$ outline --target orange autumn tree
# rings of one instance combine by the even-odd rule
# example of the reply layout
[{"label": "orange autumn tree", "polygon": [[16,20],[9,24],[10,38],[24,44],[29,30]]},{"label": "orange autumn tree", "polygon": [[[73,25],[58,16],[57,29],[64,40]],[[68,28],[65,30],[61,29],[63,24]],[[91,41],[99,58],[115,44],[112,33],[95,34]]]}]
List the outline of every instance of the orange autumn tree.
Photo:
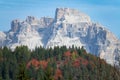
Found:
[{"label": "orange autumn tree", "polygon": [[75,67],[79,67],[80,65],[80,61],[81,60],[77,59],[73,62],[73,66]]},{"label": "orange autumn tree", "polygon": [[46,69],[48,64],[48,61],[44,60],[38,61],[37,59],[33,59],[27,63],[27,67],[28,69],[31,65],[35,67],[35,69],[39,69],[39,67],[44,68],[42,69]]},{"label": "orange autumn tree", "polygon": [[68,51],[64,53],[65,58],[66,57],[70,57],[71,55],[71,53],[72,52]]},{"label": "orange autumn tree", "polygon": [[39,61],[37,59],[33,59],[27,63],[27,68],[29,68],[32,64],[37,70],[39,67]]},{"label": "orange autumn tree", "polygon": [[62,72],[58,67],[55,72],[54,79],[55,80],[57,80],[62,79],[63,75],[62,77]]},{"label": "orange autumn tree", "polygon": [[44,69],[46,69],[48,64],[48,61],[42,60],[40,62],[39,60],[39,65]]}]

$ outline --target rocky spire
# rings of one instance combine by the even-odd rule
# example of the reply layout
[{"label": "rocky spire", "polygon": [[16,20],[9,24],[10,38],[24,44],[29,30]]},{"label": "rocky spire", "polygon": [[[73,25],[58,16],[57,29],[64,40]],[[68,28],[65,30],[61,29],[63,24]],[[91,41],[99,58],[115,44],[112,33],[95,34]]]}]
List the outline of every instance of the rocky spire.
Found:
[{"label": "rocky spire", "polygon": [[34,24],[33,25],[38,23],[38,21],[35,17],[31,16],[29,16],[26,18],[26,22],[30,24]]},{"label": "rocky spire", "polygon": [[15,32],[19,29],[20,25],[20,20],[16,19],[17,20],[13,20],[11,23],[11,29],[14,33]]}]

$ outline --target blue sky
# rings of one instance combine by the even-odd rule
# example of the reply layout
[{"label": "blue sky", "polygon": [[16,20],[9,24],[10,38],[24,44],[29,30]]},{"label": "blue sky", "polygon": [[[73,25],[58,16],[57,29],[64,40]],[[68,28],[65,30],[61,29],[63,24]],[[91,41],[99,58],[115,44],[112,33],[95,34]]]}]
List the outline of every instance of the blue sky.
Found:
[{"label": "blue sky", "polygon": [[94,22],[98,22],[105,26],[117,36],[120,37],[120,0],[0,0],[0,31],[8,31],[10,28],[10,22],[15,19],[18,19],[23,20],[28,16],[34,16],[38,18],[45,16],[54,17],[56,7],[65,7],[77,9],[85,13],[91,17],[91,18]]}]

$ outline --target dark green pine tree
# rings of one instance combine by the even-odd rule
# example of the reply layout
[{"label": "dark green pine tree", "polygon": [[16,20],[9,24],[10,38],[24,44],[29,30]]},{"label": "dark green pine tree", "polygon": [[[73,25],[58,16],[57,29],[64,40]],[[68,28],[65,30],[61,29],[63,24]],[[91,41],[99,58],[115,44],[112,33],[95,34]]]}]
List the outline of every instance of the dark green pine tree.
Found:
[{"label": "dark green pine tree", "polygon": [[37,73],[36,80],[45,80],[46,76],[44,70],[40,67],[37,71]]},{"label": "dark green pine tree", "polygon": [[25,63],[20,63],[19,65],[17,77],[17,80],[29,80],[30,79],[28,75],[27,69],[26,68]]},{"label": "dark green pine tree", "polygon": [[10,50],[6,47],[4,47],[2,51],[3,55],[3,60],[2,58],[3,64],[3,65],[2,69],[3,79],[9,80],[10,79],[9,74],[9,63],[10,65],[8,58],[9,58],[9,54],[11,54],[11,50]]},{"label": "dark green pine tree", "polygon": [[2,69],[3,65],[2,64],[3,58],[2,49],[0,49],[0,80],[2,80]]}]

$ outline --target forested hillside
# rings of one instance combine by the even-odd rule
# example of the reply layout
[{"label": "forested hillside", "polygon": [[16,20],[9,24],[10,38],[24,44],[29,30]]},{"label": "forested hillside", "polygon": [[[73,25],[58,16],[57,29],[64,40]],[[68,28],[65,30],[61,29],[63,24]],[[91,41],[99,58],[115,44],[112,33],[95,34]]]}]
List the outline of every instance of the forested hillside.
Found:
[{"label": "forested hillside", "polygon": [[39,48],[34,48],[36,49],[32,51],[30,50],[25,46],[20,46],[22,47],[18,47],[13,51],[12,51],[6,47],[0,49],[0,80],[120,80],[120,72],[114,67],[108,64],[103,60],[98,57],[92,55],[87,53],[83,47],[81,48],[75,48],[73,47],[68,49],[64,46],[59,48],[60,47],[55,47],[54,49],[50,48],[49,49],[45,49],[41,47]]}]

